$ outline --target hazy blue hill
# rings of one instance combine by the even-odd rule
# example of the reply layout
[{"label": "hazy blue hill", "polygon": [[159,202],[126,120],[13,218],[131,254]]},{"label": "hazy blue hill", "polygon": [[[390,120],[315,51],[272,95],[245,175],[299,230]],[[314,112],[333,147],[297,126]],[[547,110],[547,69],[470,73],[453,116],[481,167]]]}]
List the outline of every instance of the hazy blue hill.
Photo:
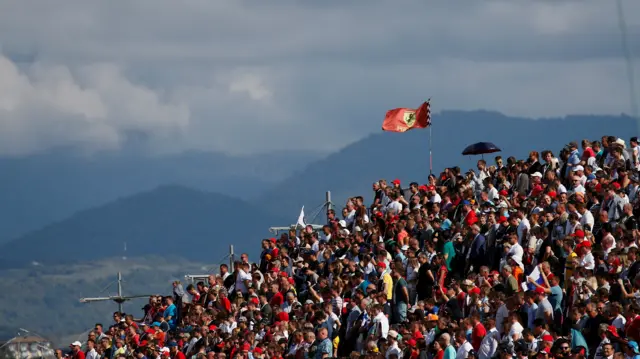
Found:
[{"label": "hazy blue hill", "polygon": [[255,255],[259,251],[261,239],[269,236],[268,228],[275,225],[290,224],[292,220],[267,213],[241,200],[214,193],[210,193],[179,186],[163,186],[154,190],[123,198],[102,206],[80,212],[65,220],[48,226],[0,246],[0,267],[24,266],[34,261],[45,264],[87,261],[123,255],[125,241],[127,245],[126,256],[171,255],[208,262],[216,262],[228,253],[228,244],[234,244],[237,252],[246,251]]},{"label": "hazy blue hill", "polygon": [[151,157],[145,156],[133,156],[124,152],[116,154],[99,154],[89,157],[77,155],[73,150],[57,150],[49,153],[22,158],[0,158],[0,243],[13,239],[27,232],[66,218],[77,211],[103,204],[120,197],[126,196],[167,184],[177,184],[213,192],[223,193],[244,199],[256,196],[279,181],[301,169],[310,162],[319,158],[322,154],[302,151],[269,153],[243,157],[233,157],[218,153],[189,152],[181,154]]},{"label": "hazy blue hill", "polygon": [[[264,208],[292,212],[304,205],[308,208],[323,203],[325,191],[331,190],[334,202],[342,205],[347,196],[361,194],[370,202],[372,196],[371,183],[380,178],[392,179],[399,178],[407,185],[411,181],[425,182],[429,173],[429,130],[416,130],[405,133],[377,133],[354,143],[331,155],[310,165],[303,171],[287,179],[253,201]],[[551,149],[556,155],[565,144],[572,140],[579,141],[584,138],[597,139],[606,134],[623,137],[628,144],[628,138],[637,134],[635,121],[626,116],[569,116],[565,118],[541,119],[536,120],[510,117],[496,112],[482,111],[444,111],[433,116],[433,158],[434,172],[440,172],[443,168],[457,165],[464,169],[474,168],[478,157],[461,156],[461,152],[469,144],[481,141],[493,142],[503,150],[502,155],[513,155],[524,159],[530,150]],[[493,161],[493,156],[487,156],[487,160]]]}]

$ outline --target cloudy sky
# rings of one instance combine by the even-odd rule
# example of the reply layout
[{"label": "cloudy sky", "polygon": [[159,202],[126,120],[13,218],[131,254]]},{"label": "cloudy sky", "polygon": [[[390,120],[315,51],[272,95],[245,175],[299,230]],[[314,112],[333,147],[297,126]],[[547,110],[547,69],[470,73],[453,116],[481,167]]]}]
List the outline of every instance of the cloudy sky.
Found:
[{"label": "cloudy sky", "polygon": [[[435,112],[445,109],[489,109],[526,117],[559,116],[571,113],[629,113],[628,79],[625,70],[615,1],[589,0],[490,1],[274,0],[135,0],[93,1],[89,0],[35,1],[0,0],[0,155],[22,155],[68,145],[90,150],[119,149],[129,134],[136,133],[155,151],[163,152],[190,149],[217,150],[233,153],[251,153],[282,149],[333,150],[379,130],[386,109],[415,106],[431,96]],[[640,57],[640,0],[624,0],[631,50]]]}]

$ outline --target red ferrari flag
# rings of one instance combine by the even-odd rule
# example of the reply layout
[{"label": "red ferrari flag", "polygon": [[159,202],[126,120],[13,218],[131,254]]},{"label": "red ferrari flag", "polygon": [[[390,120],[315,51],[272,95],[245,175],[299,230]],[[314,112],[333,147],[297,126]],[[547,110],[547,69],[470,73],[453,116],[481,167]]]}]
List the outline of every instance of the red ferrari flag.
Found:
[{"label": "red ferrari flag", "polygon": [[418,109],[400,108],[392,109],[387,112],[382,127],[382,131],[399,132],[405,132],[412,129],[419,128],[426,128],[431,125],[430,108],[429,102],[424,102]]}]

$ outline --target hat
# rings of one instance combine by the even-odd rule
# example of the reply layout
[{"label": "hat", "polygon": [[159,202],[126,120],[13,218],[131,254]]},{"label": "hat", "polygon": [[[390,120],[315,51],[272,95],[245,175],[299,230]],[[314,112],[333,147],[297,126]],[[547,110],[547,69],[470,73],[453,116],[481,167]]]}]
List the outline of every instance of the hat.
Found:
[{"label": "hat", "polygon": [[555,191],[549,191],[547,194],[549,197],[554,198],[558,195],[557,194]]},{"label": "hat", "polygon": [[276,243],[277,241],[277,239],[275,238],[270,238],[270,240],[272,243]]},{"label": "hat", "polygon": [[535,293],[540,294],[544,294],[546,293],[544,288],[542,287],[536,287],[535,292]]},{"label": "hat", "polygon": [[480,292],[481,292],[479,287],[475,287],[471,289],[470,289],[468,293],[471,294],[478,294],[479,296]]},{"label": "hat", "polygon": [[177,342],[173,341],[172,341],[168,343],[167,346],[167,347],[171,348],[172,347],[178,347],[178,346]]},{"label": "hat", "polygon": [[253,353],[256,354],[261,354],[259,355],[263,354],[263,352],[262,348],[258,347],[256,347],[253,349]]},{"label": "hat", "polygon": [[613,335],[615,337],[619,337],[619,335],[615,326],[611,325],[609,325],[607,329],[607,331]]},{"label": "hat", "polygon": [[345,220],[342,220],[338,221],[339,226],[342,227],[346,227],[347,225],[347,224]]},{"label": "hat", "polygon": [[409,246],[407,245],[403,245],[401,248],[402,251],[405,251],[409,249]]},{"label": "hat", "polygon": [[313,305],[314,303],[312,300],[308,299],[305,301],[305,305]]},{"label": "hat", "polygon": [[544,341],[553,342],[554,340],[553,336],[549,335],[543,335],[542,337],[542,341]]},{"label": "hat", "polygon": [[632,349],[635,354],[640,354],[640,349],[638,343],[635,341],[630,341],[627,343],[627,347],[631,349]]},{"label": "hat", "polygon": [[78,346],[82,346],[82,344],[78,341],[75,341],[69,345],[73,347]]},{"label": "hat", "polygon": [[531,177],[535,177],[542,178],[542,174],[539,172],[533,172],[535,173],[531,174]]},{"label": "hat", "polygon": [[497,222],[500,224],[503,223],[507,222],[507,217],[503,216],[500,216]]},{"label": "hat", "polygon": [[214,331],[217,330],[217,326],[215,325],[211,325],[208,327],[210,331]]},{"label": "hat", "polygon": [[398,179],[395,179],[391,182],[395,185],[400,185],[401,183],[402,182]]},{"label": "hat", "polygon": [[383,262],[378,262],[377,265],[379,268],[386,269],[386,264]]},{"label": "hat", "polygon": [[571,148],[576,148],[577,150],[578,146],[577,142],[573,141],[569,143],[569,145],[568,143],[566,147]]},{"label": "hat", "polygon": [[582,238],[581,239],[585,237],[585,234],[583,230],[579,229],[577,229],[572,235],[571,233],[571,237],[580,238]]},{"label": "hat", "polygon": [[434,314],[428,314],[427,319],[427,321],[438,321],[439,319],[438,315]]},{"label": "hat", "polygon": [[397,340],[398,336],[398,335],[397,331],[393,330],[389,330],[388,333],[388,338],[392,338],[396,340]]},{"label": "hat", "polygon": [[580,165],[576,166],[571,170],[574,172],[580,171],[584,171],[584,167]]},{"label": "hat", "polygon": [[159,327],[162,325],[158,322],[153,322],[151,326],[154,327]]},{"label": "hat", "polygon": [[471,205],[471,202],[467,200],[463,200],[465,201],[462,201],[462,205]]}]

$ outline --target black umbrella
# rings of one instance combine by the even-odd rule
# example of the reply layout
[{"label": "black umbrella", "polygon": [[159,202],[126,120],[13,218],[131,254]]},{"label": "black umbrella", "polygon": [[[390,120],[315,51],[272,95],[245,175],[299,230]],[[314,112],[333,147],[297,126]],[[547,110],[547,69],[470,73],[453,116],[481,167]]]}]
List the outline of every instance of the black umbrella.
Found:
[{"label": "black umbrella", "polygon": [[498,152],[502,151],[496,145],[490,142],[479,142],[474,144],[467,146],[462,153],[464,155],[480,155]]}]

